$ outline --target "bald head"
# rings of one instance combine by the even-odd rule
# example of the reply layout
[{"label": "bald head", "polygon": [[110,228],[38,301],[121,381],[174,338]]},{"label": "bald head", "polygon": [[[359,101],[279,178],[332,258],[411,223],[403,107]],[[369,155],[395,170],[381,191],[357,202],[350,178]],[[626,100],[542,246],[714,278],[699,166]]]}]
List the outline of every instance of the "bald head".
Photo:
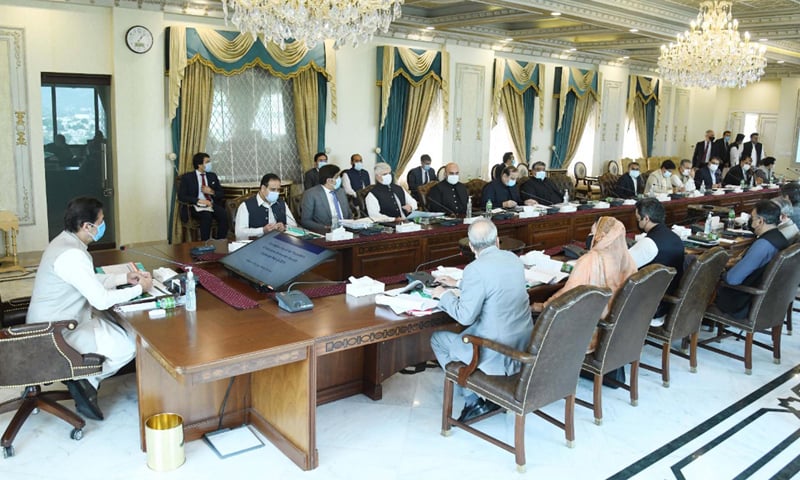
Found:
[{"label": "bald head", "polygon": [[447,175],[458,175],[460,172],[458,164],[451,162],[452,163],[448,163],[445,167],[445,171]]},{"label": "bald head", "polygon": [[468,232],[468,238],[470,244],[477,254],[486,248],[497,245],[497,229],[490,219],[483,218],[479,218],[470,225]]}]

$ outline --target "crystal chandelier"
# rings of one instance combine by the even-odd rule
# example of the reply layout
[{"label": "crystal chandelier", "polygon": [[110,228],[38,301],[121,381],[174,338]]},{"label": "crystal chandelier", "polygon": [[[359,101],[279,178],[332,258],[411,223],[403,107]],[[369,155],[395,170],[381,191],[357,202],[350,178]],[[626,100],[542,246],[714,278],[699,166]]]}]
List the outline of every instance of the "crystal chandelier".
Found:
[{"label": "crystal chandelier", "polygon": [[254,36],[263,35],[266,40],[275,42],[283,49],[287,39],[302,40],[310,49],[326,39],[334,39],[336,47],[347,44],[357,45],[369,41],[376,31],[386,32],[391,22],[400,16],[402,0],[222,0],[225,17],[228,21],[228,11],[231,10],[230,20],[242,32],[249,33]]},{"label": "crystal chandelier", "polygon": [[764,73],[764,69],[767,63],[765,56],[766,47],[750,41],[749,33],[745,32],[743,41],[738,31],[738,21],[732,18],[730,1],[702,1],[697,19],[691,22],[690,30],[678,35],[676,43],[661,46],[661,54],[658,61],[659,71],[664,80],[679,86],[708,88],[712,87],[741,88],[752,82],[757,81]]}]

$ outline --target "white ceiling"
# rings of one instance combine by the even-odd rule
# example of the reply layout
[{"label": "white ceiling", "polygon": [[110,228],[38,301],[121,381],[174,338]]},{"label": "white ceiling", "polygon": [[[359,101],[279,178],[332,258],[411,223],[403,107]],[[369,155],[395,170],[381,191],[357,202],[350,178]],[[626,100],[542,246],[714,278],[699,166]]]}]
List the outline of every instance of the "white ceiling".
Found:
[{"label": "white ceiling", "polygon": [[[405,0],[402,17],[394,22],[391,28],[392,35],[436,41],[447,38],[474,43],[499,50],[593,63],[630,64],[633,69],[650,70],[655,68],[660,46],[688,28],[689,22],[697,16],[700,0]],[[754,40],[766,39],[768,62],[767,77],[800,76],[800,0],[733,0],[733,15],[739,22],[739,31],[749,31]],[[220,0],[70,0],[75,3],[161,10],[177,14],[222,17],[222,9]]]}]

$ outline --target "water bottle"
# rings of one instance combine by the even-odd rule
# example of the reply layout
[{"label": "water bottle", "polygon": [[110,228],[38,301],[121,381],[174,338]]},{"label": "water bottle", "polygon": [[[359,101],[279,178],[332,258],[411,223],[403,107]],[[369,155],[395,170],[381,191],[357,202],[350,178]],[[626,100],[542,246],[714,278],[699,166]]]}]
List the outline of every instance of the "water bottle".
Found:
[{"label": "water bottle", "polygon": [[339,228],[339,221],[338,216],[334,215],[333,217],[332,215],[332,222],[331,231],[335,230]]},{"label": "water bottle", "polygon": [[709,236],[711,232],[712,214],[710,211],[707,216],[704,228],[704,234],[707,238]]},{"label": "water bottle", "polygon": [[486,203],[486,214],[490,216],[493,208],[492,202],[489,198]]},{"label": "water bottle", "polygon": [[745,185],[745,181],[743,178],[740,182],[740,188],[743,189],[744,189],[746,184]]},{"label": "water bottle", "polygon": [[564,205],[569,204],[569,193],[568,189],[564,189],[563,200]]},{"label": "water bottle", "polygon": [[649,191],[649,197],[654,198],[656,197],[655,189],[655,185],[653,184],[651,184]]},{"label": "water bottle", "polygon": [[471,196],[468,196],[468,198],[466,208],[466,218],[472,218],[472,200]]},{"label": "water bottle", "polygon": [[731,208],[728,213],[728,229],[733,229],[735,222],[735,213],[734,209]]},{"label": "water bottle", "polygon": [[705,195],[706,191],[706,189],[704,181],[702,181],[701,184],[699,191],[702,195]]},{"label": "water bottle", "polygon": [[176,307],[176,299],[170,296],[166,297],[160,298],[156,300],[156,306],[165,310],[172,309]]},{"label": "water bottle", "polygon": [[196,300],[196,289],[195,278],[191,267],[187,267],[188,270],[186,280],[186,300],[185,307],[186,311],[196,311],[197,307]]}]

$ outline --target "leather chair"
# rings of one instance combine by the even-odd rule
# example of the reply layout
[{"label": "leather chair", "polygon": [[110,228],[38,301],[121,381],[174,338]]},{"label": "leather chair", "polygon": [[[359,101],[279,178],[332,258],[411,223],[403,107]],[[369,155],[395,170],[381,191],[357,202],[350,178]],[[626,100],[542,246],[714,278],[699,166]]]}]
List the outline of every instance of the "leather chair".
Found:
[{"label": "leather chair", "polygon": [[607,169],[606,173],[614,174],[619,176],[621,173],[620,167],[616,160],[610,160],[607,164]]},{"label": "leather chair", "polygon": [[[642,363],[642,367],[662,374],[662,383],[664,387],[669,387],[670,380],[669,369],[670,352],[690,360],[690,372],[695,373],[697,365],[697,344],[703,313],[707,308],[715,289],[716,284],[729,258],[728,254],[722,247],[715,247],[694,258],[685,270],[674,295],[665,295],[663,301],[670,303],[671,307],[667,314],[663,325],[658,327],[650,327],[646,344],[662,348],[662,364],[660,369]],[[688,358],[684,353],[671,349],[672,343],[690,336],[690,353]]]},{"label": "leather chair", "polygon": [[[176,197],[176,201],[177,213],[180,218],[184,241],[191,241],[189,242],[199,241],[200,237],[200,221],[191,215],[191,210],[195,205],[183,202]],[[212,219],[211,234],[211,238],[216,237],[217,223],[216,219]],[[175,181],[175,191],[179,193],[181,176],[176,176]]]},{"label": "leather chair", "polygon": [[608,172],[610,173],[605,173],[598,178],[598,183],[600,188],[600,192],[601,198],[606,198],[610,197],[614,198],[618,196],[615,189],[618,181],[619,181],[620,175]]},{"label": "leather chair", "polygon": [[517,166],[518,172],[518,176],[520,179],[529,177],[529,167],[527,163],[519,163]]},{"label": "leather chair", "polygon": [[[463,342],[473,344],[473,357],[469,366],[459,362],[452,362],[445,366],[445,378],[442,423],[442,436],[450,436],[450,426],[456,426],[514,454],[518,471],[524,471],[526,462],[524,441],[525,415],[534,412],[549,422],[565,430],[567,445],[572,447],[574,440],[574,404],[580,363],[597,321],[597,312],[601,311],[611,295],[609,290],[591,286],[579,286],[551,302],[539,316],[534,328],[530,345],[524,353],[489,340],[468,335],[463,337]],[[472,424],[501,411],[496,411],[462,423],[452,417],[454,383],[465,387],[515,414],[515,430],[513,446],[492,437],[472,427]],[[521,372],[510,376],[495,376],[487,375],[477,369],[481,347],[492,349],[523,363]],[[538,410],[562,398],[566,399],[565,418],[563,423]]]},{"label": "leather chair", "polygon": [[41,385],[61,381],[83,378],[96,375],[101,372],[104,356],[96,354],[80,354],[63,339],[64,330],[77,328],[77,321],[61,321],[50,323],[42,323],[22,325],[0,330],[0,388],[25,388],[21,397],[0,404],[0,413],[17,410],[2,437],[3,456],[7,458],[14,455],[13,441],[22,426],[31,413],[38,409],[51,413],[73,426],[70,437],[75,440],[81,440],[85,421],[78,415],[57,402],[72,399],[68,391],[52,391],[42,392]]},{"label": "leather chair", "polygon": [[574,163],[573,172],[575,179],[575,194],[579,197],[587,199],[592,199],[600,194],[600,189],[597,184],[597,177],[593,177],[587,176],[587,170],[585,164],[579,161]]},{"label": "leather chair", "polygon": [[229,226],[228,239],[232,241],[236,239],[235,234],[235,226],[236,216],[239,206],[244,202],[258,193],[252,192],[237,197],[226,202],[226,210],[229,221]]},{"label": "leather chair", "polygon": [[418,191],[420,203],[419,207],[424,210],[428,210],[427,203],[427,196],[431,188],[438,184],[438,181],[431,181],[418,187]]},{"label": "leather chair", "polygon": [[484,206],[481,204],[483,188],[487,185],[487,181],[477,178],[467,181],[465,185],[467,189],[468,194],[472,199],[473,209],[479,210],[483,210]]},{"label": "leather chair", "polygon": [[0,328],[5,328],[16,325],[24,324],[26,319],[27,312],[30,302],[30,297],[23,297],[5,301],[0,298]]},{"label": "leather chair", "polygon": [[570,200],[577,198],[575,196],[576,192],[575,189],[575,185],[571,178],[564,174],[556,174],[548,177],[553,184],[558,188],[559,192],[563,192],[565,189],[568,190]]},{"label": "leather chair", "polygon": [[366,202],[366,197],[371,191],[374,187],[374,184],[365,186],[365,187],[357,191],[356,190],[361,217],[364,218],[368,217]]},{"label": "leather chair", "polygon": [[438,181],[445,181],[447,176],[445,166],[441,166],[437,171],[437,177]]},{"label": "leather chair", "polygon": [[638,402],[638,369],[641,353],[650,322],[671,280],[676,273],[675,269],[659,265],[650,265],[631,275],[626,281],[613,299],[607,319],[599,323],[599,337],[596,349],[584,357],[583,370],[594,375],[593,403],[577,400],[577,404],[594,409],[594,420],[597,425],[602,424],[602,391],[603,375],[631,363],[630,385],[618,384],[630,392],[631,405],[636,406]]},{"label": "leather chair", "polygon": [[[784,318],[788,306],[793,302],[800,279],[800,244],[792,244],[775,256],[765,269],[758,284],[751,287],[741,285],[733,286],[722,284],[751,297],[750,311],[745,319],[737,319],[722,312],[714,305],[710,306],[704,314],[704,318],[718,323],[719,329],[715,337],[700,342],[700,347],[726,356],[744,361],[746,374],[752,373],[752,348],[754,344],[773,352],[773,362],[780,364],[780,342]],[[708,344],[730,336],[741,339],[741,332],[735,332],[727,327],[746,332],[743,357],[725,351]],[[763,331],[771,329],[773,344],[769,345],[758,341],[754,341],[754,333]]]}]

